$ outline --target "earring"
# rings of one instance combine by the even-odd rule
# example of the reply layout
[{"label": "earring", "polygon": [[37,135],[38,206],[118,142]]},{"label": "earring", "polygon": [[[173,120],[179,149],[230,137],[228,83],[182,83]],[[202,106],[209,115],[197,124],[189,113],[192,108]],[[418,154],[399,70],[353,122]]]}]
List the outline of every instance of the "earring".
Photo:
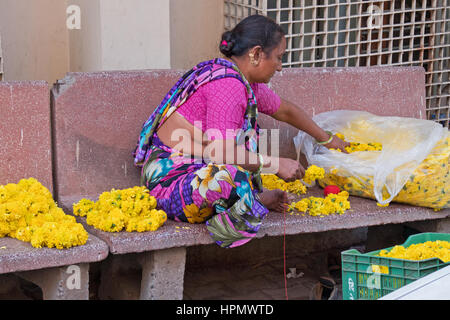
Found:
[{"label": "earring", "polygon": [[253,53],[249,53],[250,61],[251,64],[255,66],[259,64],[258,63],[254,58],[254,54]]}]

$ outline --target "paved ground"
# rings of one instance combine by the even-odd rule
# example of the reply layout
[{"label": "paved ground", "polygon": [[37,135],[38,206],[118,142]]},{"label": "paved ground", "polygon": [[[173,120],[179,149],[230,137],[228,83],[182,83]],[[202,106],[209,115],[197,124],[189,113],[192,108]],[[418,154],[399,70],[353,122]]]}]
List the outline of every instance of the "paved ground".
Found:
[{"label": "paved ground", "polygon": [[[197,268],[198,269],[186,268],[183,299],[189,300],[286,300],[286,294],[283,270],[283,258],[246,266]],[[289,300],[309,300],[312,287],[318,282],[318,276],[327,272],[316,268],[319,262],[325,261],[325,254],[316,254],[306,258],[290,258],[286,261],[288,278],[287,279],[287,294]],[[9,285],[8,294],[0,294],[0,300],[8,299],[19,300],[42,300],[42,293],[38,287],[13,275],[8,275],[7,277],[3,276],[1,285]],[[94,278],[90,284],[90,299],[97,299],[98,280]],[[341,288],[340,269],[331,273],[336,281],[339,288],[338,298],[341,298]]]},{"label": "paved ground", "polygon": [[[286,294],[283,270],[283,259],[279,259],[274,261],[270,261],[264,264],[244,266],[187,270],[185,274],[184,295],[184,299],[205,300],[203,299],[220,300],[282,300],[286,299]],[[311,265],[318,256],[311,259],[303,258],[292,258],[286,261],[287,268],[286,273],[292,275],[287,277],[287,295],[289,300],[309,300],[311,291],[314,286],[318,281],[319,275],[325,273],[318,270],[312,270]],[[341,278],[340,269],[331,272],[339,288],[339,293],[338,298],[341,299]],[[290,268],[295,268],[292,273]]]}]

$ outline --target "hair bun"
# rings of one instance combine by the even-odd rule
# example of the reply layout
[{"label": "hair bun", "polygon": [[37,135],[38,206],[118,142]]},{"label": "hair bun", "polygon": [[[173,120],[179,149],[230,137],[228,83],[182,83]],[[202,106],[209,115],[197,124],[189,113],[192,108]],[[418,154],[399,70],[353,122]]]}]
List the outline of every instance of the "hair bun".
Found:
[{"label": "hair bun", "polygon": [[235,42],[235,39],[234,34],[230,31],[225,31],[227,32],[223,33],[221,43],[220,42],[219,48],[220,52],[226,56],[226,57],[230,57],[233,55],[232,53]]}]

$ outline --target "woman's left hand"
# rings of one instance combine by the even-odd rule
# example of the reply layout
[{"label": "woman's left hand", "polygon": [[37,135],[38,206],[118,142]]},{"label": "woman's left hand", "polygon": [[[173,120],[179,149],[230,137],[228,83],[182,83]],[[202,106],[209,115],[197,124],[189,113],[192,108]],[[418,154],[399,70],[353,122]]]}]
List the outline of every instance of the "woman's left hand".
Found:
[{"label": "woman's left hand", "polygon": [[330,143],[323,145],[329,149],[331,148],[335,149],[339,149],[344,153],[349,153],[344,149],[349,146],[350,146],[350,143],[344,141],[339,138],[335,135],[334,135],[332,140]]}]

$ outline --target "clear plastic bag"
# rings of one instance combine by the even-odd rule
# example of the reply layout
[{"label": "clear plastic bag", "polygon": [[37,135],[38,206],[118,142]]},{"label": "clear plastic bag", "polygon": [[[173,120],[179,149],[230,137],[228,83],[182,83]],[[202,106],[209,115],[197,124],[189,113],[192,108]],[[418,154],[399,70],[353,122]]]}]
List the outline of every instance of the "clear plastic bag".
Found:
[{"label": "clear plastic bag", "polygon": [[393,201],[401,202],[438,209],[450,208],[450,176],[449,172],[450,142],[450,136],[448,129],[433,121],[412,118],[379,116],[367,112],[344,110],[339,110],[318,114],[313,119],[319,126],[334,133],[342,133],[348,142],[370,143],[377,142],[382,144],[382,151],[363,151],[347,154],[334,150],[330,150],[316,143],[312,137],[305,133],[300,131],[294,139],[297,153],[302,152],[310,165],[314,164],[325,169],[326,173],[325,178],[318,181],[321,186],[334,184],[354,195],[376,199],[380,205],[386,205]]}]

